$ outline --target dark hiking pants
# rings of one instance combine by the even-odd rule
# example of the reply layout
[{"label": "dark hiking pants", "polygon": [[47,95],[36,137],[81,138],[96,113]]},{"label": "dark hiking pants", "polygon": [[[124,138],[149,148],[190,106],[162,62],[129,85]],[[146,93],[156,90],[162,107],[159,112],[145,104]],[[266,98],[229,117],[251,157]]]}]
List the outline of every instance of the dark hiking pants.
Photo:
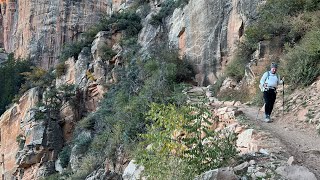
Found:
[{"label": "dark hiking pants", "polygon": [[264,96],[265,106],[265,112],[266,116],[270,116],[273,109],[274,104],[276,99],[276,91],[274,89],[270,89],[266,91],[264,91],[263,98]]}]

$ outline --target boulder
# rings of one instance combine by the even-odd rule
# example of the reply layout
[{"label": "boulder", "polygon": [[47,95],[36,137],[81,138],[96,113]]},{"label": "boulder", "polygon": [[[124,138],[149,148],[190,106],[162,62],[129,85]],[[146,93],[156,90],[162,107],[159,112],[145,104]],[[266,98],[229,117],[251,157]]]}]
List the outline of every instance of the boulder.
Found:
[{"label": "boulder", "polygon": [[276,173],[282,176],[287,179],[294,180],[317,180],[316,176],[305,167],[303,166],[294,165],[292,166],[281,166],[276,169]]},{"label": "boulder", "polygon": [[122,176],[123,180],[137,180],[144,179],[146,178],[142,177],[142,173],[144,169],[144,167],[140,165],[134,164],[136,163],[132,160],[125,169]]}]

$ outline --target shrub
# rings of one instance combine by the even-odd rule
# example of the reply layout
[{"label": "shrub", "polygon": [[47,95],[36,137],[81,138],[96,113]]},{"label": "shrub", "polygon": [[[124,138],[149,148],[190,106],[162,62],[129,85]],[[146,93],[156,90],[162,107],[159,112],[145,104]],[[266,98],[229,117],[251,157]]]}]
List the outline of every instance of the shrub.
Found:
[{"label": "shrub", "polygon": [[186,138],[182,140],[187,147],[184,158],[186,158],[187,162],[198,175],[206,171],[227,165],[232,158],[236,156],[237,152],[235,145],[236,137],[234,133],[224,130],[218,131],[210,130],[211,121],[209,121],[212,117],[211,113],[208,108],[201,104],[197,104],[190,107],[189,112],[185,115],[188,121],[184,128],[186,132]]},{"label": "shrub", "polygon": [[285,60],[285,67],[291,67],[285,69],[285,75],[289,82],[294,85],[299,86],[306,86],[311,84],[320,74],[320,48],[319,44],[320,36],[320,30],[313,30],[308,32],[305,36],[301,41],[301,43],[291,48],[287,46],[286,48],[287,52],[284,58]]},{"label": "shrub", "polygon": [[245,67],[247,64],[251,59],[251,55],[254,51],[254,49],[248,45],[248,43],[247,41],[243,43],[239,43],[237,46],[237,50],[236,50],[234,59],[229,63],[227,64],[226,73],[225,71],[226,75],[227,76],[232,78],[238,82],[240,82],[244,76],[245,72]]},{"label": "shrub", "polygon": [[252,100],[252,104],[256,106],[261,107],[264,105],[263,92],[261,92],[261,91],[258,85],[259,85],[260,81],[259,83],[260,79],[257,79],[255,83],[254,82],[255,86],[255,95]]},{"label": "shrub", "polygon": [[[225,165],[231,158],[235,156],[237,152],[235,148],[235,136],[231,133],[216,132],[209,130],[209,126],[212,124],[209,120],[211,115],[207,108],[200,105],[186,106],[179,107],[172,105],[152,104],[151,108],[147,115],[150,119],[152,123],[148,128],[147,133],[142,135],[143,140],[140,144],[140,148],[137,152],[136,158],[138,163],[141,163],[145,168],[144,173],[145,171],[147,177],[153,179],[170,177],[176,171],[181,175],[188,174],[188,179],[192,179],[194,176],[206,171],[212,169]],[[174,162],[172,161],[178,162],[177,168],[172,169],[170,162]],[[177,177],[174,179],[184,179],[181,177]],[[180,163],[184,166],[179,166]]]},{"label": "shrub", "polygon": [[75,173],[70,176],[69,179],[73,180],[86,179],[87,176],[91,173],[97,168],[98,168],[101,163],[103,163],[104,159],[101,158],[93,155],[87,155],[81,159],[81,163],[82,162],[80,166]]},{"label": "shrub", "polygon": [[166,0],[162,5],[160,10],[157,14],[153,15],[152,16],[151,21],[150,19],[150,24],[156,26],[163,24],[163,20],[168,16],[171,15],[176,7],[175,5],[175,1],[173,0]]},{"label": "shrub", "polygon": [[104,17],[95,25],[94,25],[85,32],[83,33],[83,37],[76,41],[68,44],[65,44],[61,52],[60,57],[60,62],[64,62],[65,61],[70,57],[74,57],[76,58],[84,47],[90,47],[97,33],[101,31],[123,31],[124,35],[128,38],[137,36],[140,31],[142,29],[141,20],[141,19],[135,12],[128,10],[122,12],[113,14],[112,13],[111,17]]},{"label": "shrub", "polygon": [[233,62],[227,65],[226,74],[227,76],[231,77],[237,81],[238,82],[240,82],[244,76],[245,72],[245,66],[242,62],[238,60],[234,60]]},{"label": "shrub", "polygon": [[309,31],[313,29],[315,30],[320,28],[320,18],[319,20],[320,12],[318,11],[314,11],[316,12],[305,12],[296,17],[294,17],[291,21],[291,30],[288,35],[293,41],[293,42],[297,42]]},{"label": "shrub", "polygon": [[[182,93],[183,86],[177,85],[177,80],[181,80],[183,75],[176,72],[181,62],[176,51],[171,51],[165,48],[157,50],[164,56],[150,54],[151,58],[141,59],[131,58],[131,61],[122,67],[118,66],[117,72],[120,77],[118,83],[111,87],[105,97],[101,102],[99,110],[89,117],[81,121],[81,126],[77,126],[76,132],[80,132],[86,129],[95,133],[95,137],[90,144],[88,151],[97,153],[104,158],[114,161],[116,157],[118,148],[123,147],[125,153],[128,153],[140,138],[138,135],[146,132],[146,126],[149,122],[145,117],[145,113],[149,111],[151,102],[165,103],[174,103],[181,104],[185,103],[186,99]],[[187,74],[188,70],[183,70],[186,66],[179,67]],[[76,140],[74,143],[77,144]]]},{"label": "shrub", "polygon": [[76,153],[81,154],[86,152],[89,147],[89,146],[92,141],[92,137],[90,135],[89,137],[87,133],[80,133],[76,139],[75,138],[74,144],[76,147]]},{"label": "shrub", "polygon": [[[60,62],[62,63],[67,60],[67,59],[71,57],[75,57],[77,60],[77,57],[81,51],[84,47],[89,46],[88,42],[87,42],[83,40],[80,40],[75,42],[66,44],[63,47],[63,49],[59,58]],[[92,41],[90,43],[94,40],[92,38]]]},{"label": "shrub", "polygon": [[249,46],[254,47],[259,41],[272,38],[273,37],[281,35],[287,36],[288,33],[292,27],[290,19],[294,16],[303,11],[305,3],[305,0],[294,0],[296,1],[288,0],[269,0],[260,10],[258,19],[255,23],[248,27],[245,32],[245,36],[247,40]]},{"label": "shrub", "polygon": [[142,28],[141,22],[141,18],[134,12],[130,11],[126,11],[122,13],[115,14],[111,17],[111,21],[112,21],[114,26],[117,30],[124,31],[124,35],[127,37],[132,37],[137,36],[140,31]]},{"label": "shrub", "polygon": [[60,174],[58,173],[54,173],[56,174],[51,174],[50,176],[42,178],[39,179],[41,180],[54,180],[61,179],[60,176]]},{"label": "shrub", "polygon": [[112,58],[113,57],[118,54],[110,48],[106,46],[103,46],[102,49],[103,53],[102,55],[102,59],[105,61],[110,61]]},{"label": "shrub", "polygon": [[96,79],[93,74],[93,73],[88,70],[86,72],[86,78],[92,81],[95,81]]},{"label": "shrub", "polygon": [[67,68],[68,68],[66,64],[64,63],[59,63],[58,66],[57,64],[55,68],[56,72],[55,70],[56,75],[55,73],[56,77],[59,77],[57,78],[61,77],[63,75],[65,75]]},{"label": "shrub", "polygon": [[238,89],[227,89],[223,91],[220,91],[217,95],[218,98],[225,101],[239,101],[243,103],[248,101],[251,100],[250,94],[250,90],[248,86],[249,85],[244,84]]},{"label": "shrub", "polygon": [[88,130],[93,130],[94,126],[94,120],[90,114],[89,116],[84,118],[78,122],[77,126],[79,127],[77,128]]},{"label": "shrub", "polygon": [[147,3],[142,4],[139,8],[141,10],[139,11],[138,12],[138,13],[141,18],[145,18],[151,11],[151,8],[149,4]]},{"label": "shrub", "polygon": [[20,134],[16,137],[16,142],[18,143],[19,149],[20,150],[22,150],[25,144],[25,142],[26,140],[24,135]]},{"label": "shrub", "polygon": [[[15,95],[19,93],[19,90],[25,81],[22,74],[20,73],[32,71],[30,70],[31,62],[28,60],[16,59],[12,56],[14,55],[9,53],[8,60],[0,65],[0,75],[1,73],[0,82],[1,82],[0,89],[0,115],[4,112],[6,108],[11,102],[15,97]],[[20,96],[19,96],[15,98],[18,100]]]},{"label": "shrub", "polygon": [[184,5],[188,4],[189,0],[176,0],[178,1],[172,0],[166,0],[161,4],[161,8],[159,12],[157,14],[153,15],[149,23],[154,26],[158,26],[163,24],[166,17],[170,16],[174,11],[176,8],[181,7],[179,8],[186,6]]},{"label": "shrub", "polygon": [[40,67],[33,67],[35,66],[31,67],[31,72],[27,72],[21,73],[24,77],[27,82],[28,83],[29,83],[31,87],[37,87],[35,86],[42,87],[47,87],[51,85],[53,79],[53,75],[47,71],[43,69]]},{"label": "shrub", "polygon": [[306,10],[308,11],[312,11],[319,10],[320,8],[320,0],[306,0],[305,7]]},{"label": "shrub", "polygon": [[67,145],[68,146],[63,147],[62,151],[59,153],[59,157],[60,161],[62,167],[65,168],[68,166],[70,158],[71,152],[71,147]]},{"label": "shrub", "polygon": [[221,87],[223,83],[226,78],[225,76],[220,76],[222,77],[219,77],[215,84],[210,88],[211,92],[212,90],[213,96],[217,96],[218,92],[219,92]]}]

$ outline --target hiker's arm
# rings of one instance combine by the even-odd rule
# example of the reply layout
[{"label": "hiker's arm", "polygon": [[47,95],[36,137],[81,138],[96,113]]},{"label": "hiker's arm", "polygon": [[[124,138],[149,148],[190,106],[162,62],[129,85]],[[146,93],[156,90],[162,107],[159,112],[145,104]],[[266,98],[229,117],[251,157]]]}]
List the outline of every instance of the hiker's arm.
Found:
[{"label": "hiker's arm", "polygon": [[260,81],[260,85],[264,87],[265,82],[268,75],[268,72],[265,72],[262,77]]},{"label": "hiker's arm", "polygon": [[278,85],[283,83],[284,81],[284,77],[280,78],[280,74],[279,76],[278,79]]}]

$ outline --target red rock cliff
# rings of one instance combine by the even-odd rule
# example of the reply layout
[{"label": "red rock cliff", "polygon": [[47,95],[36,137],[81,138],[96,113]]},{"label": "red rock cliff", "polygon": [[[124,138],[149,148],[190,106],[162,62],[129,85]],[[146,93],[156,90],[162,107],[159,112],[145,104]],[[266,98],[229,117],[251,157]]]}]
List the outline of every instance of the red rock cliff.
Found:
[{"label": "red rock cliff", "polygon": [[[0,48],[2,43],[7,52],[14,52],[15,56],[24,58],[29,56],[39,62],[42,67],[47,68],[51,67],[57,62],[59,53],[63,44],[63,43],[72,41],[78,38],[80,33],[87,29],[92,24],[96,23],[99,18],[103,15],[111,14],[112,8],[112,4],[107,1],[101,0],[96,0],[88,1],[82,0],[78,1],[66,0],[25,0],[21,1],[13,0],[1,0],[1,5],[0,26]],[[121,5],[116,5],[115,7],[119,7]]]}]

